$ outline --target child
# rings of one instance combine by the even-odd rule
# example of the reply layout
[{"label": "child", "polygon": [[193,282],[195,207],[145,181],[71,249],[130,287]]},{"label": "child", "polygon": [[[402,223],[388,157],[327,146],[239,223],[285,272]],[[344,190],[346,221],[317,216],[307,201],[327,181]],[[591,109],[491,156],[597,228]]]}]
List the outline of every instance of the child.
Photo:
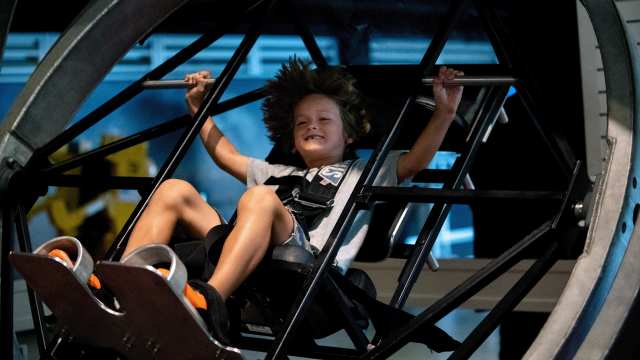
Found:
[{"label": "child", "polygon": [[[199,133],[205,148],[219,167],[247,185],[248,189],[238,202],[236,223],[225,242],[213,275],[205,282],[189,281],[196,290],[190,297],[195,306],[209,309],[204,316],[213,337],[226,344],[227,331],[225,302],[259,264],[270,244],[299,246],[309,250],[322,248],[366,164],[365,160],[355,160],[354,150],[358,140],[368,132],[369,126],[360,95],[355,86],[355,79],[341,67],[311,69],[311,64],[293,59],[280,72],[275,81],[269,81],[265,89],[269,95],[263,104],[264,119],[272,141],[282,144],[284,150],[301,156],[307,168],[271,164],[241,155],[209,117]],[[130,236],[123,257],[138,247],[152,243],[168,244],[176,229],[188,236],[203,239],[211,229],[225,222],[215,209],[208,205],[191,185],[181,180],[171,179],[162,183],[153,196]],[[443,87],[442,82],[463,73],[442,66],[433,87],[436,105],[433,117],[410,151],[388,156],[373,185],[396,186],[427,167],[438,149],[454,116],[462,94],[462,87]],[[293,175],[312,181],[318,172],[324,184],[339,185],[332,208],[317,215],[313,221],[303,220],[292,204],[285,206],[274,190],[277,186],[262,185],[268,180]],[[344,273],[360,247],[367,229],[370,212],[361,212],[337,256],[335,266]],[[205,94],[205,80],[212,77],[208,71],[186,75],[185,81],[196,86],[186,92],[186,104],[193,117],[203,102]]]}]

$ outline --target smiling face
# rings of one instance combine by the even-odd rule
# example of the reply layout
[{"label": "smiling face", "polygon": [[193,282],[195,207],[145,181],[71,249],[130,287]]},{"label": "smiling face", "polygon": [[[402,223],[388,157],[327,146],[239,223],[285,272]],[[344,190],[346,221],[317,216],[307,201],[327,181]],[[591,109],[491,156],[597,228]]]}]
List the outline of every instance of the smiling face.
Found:
[{"label": "smiling face", "polygon": [[293,134],[295,146],[294,151],[298,151],[309,168],[314,168],[341,162],[345,148],[349,144],[354,140],[349,138],[343,126],[339,107],[334,100],[324,95],[318,94],[312,94],[307,96],[296,106],[294,114],[294,130]]}]

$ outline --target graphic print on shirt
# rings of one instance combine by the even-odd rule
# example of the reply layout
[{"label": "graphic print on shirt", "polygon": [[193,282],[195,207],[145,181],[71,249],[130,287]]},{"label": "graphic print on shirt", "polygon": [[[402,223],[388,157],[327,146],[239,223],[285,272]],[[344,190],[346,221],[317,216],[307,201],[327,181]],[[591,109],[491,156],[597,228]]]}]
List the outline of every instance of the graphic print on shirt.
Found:
[{"label": "graphic print on shirt", "polygon": [[318,175],[323,179],[321,182],[322,185],[325,185],[329,183],[333,184],[334,186],[338,186],[341,178],[344,174],[348,168],[351,162],[351,160],[338,164],[334,164],[321,169]]}]

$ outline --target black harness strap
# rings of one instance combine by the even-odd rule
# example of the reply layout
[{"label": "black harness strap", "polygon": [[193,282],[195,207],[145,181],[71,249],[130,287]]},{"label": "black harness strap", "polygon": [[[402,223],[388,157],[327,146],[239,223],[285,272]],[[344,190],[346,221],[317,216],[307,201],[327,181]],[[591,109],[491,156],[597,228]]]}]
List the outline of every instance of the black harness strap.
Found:
[{"label": "black harness strap", "polygon": [[272,176],[263,183],[266,185],[278,185],[276,192],[283,204],[289,208],[302,227],[308,240],[309,240],[308,229],[320,215],[333,206],[334,199],[351,166],[355,162],[351,161],[341,176],[336,186],[321,175],[322,169],[319,170],[309,182],[305,176],[297,175],[291,175],[280,177],[276,177]]}]

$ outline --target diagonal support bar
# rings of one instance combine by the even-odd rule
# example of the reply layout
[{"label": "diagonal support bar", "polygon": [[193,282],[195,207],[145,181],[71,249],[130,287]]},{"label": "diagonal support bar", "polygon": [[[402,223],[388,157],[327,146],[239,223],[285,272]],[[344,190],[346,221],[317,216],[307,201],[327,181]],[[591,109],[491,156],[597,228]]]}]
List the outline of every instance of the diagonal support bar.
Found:
[{"label": "diagonal support bar", "polygon": [[566,177],[570,178],[577,159],[543,95],[536,82],[506,30],[489,0],[474,0],[477,9],[500,62],[511,68],[514,74],[519,80],[518,92],[533,118],[541,133],[558,162]]},{"label": "diagonal support bar", "polygon": [[557,243],[552,243],[549,248],[525,273],[512,288],[462,343],[460,347],[449,357],[449,360],[459,360],[468,359],[492,333],[500,323],[504,316],[513,310],[559,259],[560,252]]},{"label": "diagonal support bar", "polygon": [[[391,307],[402,308],[406,302],[407,298],[425,263],[451,207],[451,203],[435,203],[419,236],[412,254],[406,263],[400,276],[399,284],[390,303]],[[484,108],[479,114],[469,137],[470,141],[466,143],[461,157],[455,163],[453,169],[458,175],[450,182],[444,184],[443,188],[452,189],[459,189],[468,172],[485,135],[490,131],[506,98],[508,89],[506,86],[499,88],[492,88],[491,93],[487,98],[488,108]]]},{"label": "diagonal support bar", "polygon": [[148,204],[152,196],[164,180],[170,178],[182,159],[197,136],[202,127],[227,88],[239,68],[245,60],[269,18],[273,15],[280,1],[274,0],[264,4],[262,11],[227,64],[211,92],[206,97],[203,104],[194,116],[195,121],[193,126],[189,127],[183,134],[178,143],[163,165],[153,182],[150,190],[138,205],[118,236],[108,253],[110,261],[115,259],[116,250],[123,247],[137,221]]},{"label": "diagonal support bar", "polygon": [[504,273],[510,268],[525,257],[525,251],[532,245],[539,242],[541,238],[551,230],[553,219],[549,219],[530,234],[489,264],[473,275],[431,306],[391,337],[382,341],[378,346],[362,358],[367,360],[378,359],[385,359],[409,342],[409,336],[423,325],[434,324],[443,317],[466,301],[479,291]]},{"label": "diagonal support bar", "polygon": [[230,21],[221,28],[213,30],[203,36],[131,85],[101,106],[57,136],[45,145],[38,149],[32,156],[25,168],[30,170],[34,167],[39,167],[44,161],[46,164],[46,158],[62,146],[68,143],[80,134],[98,122],[137,95],[143,90],[142,83],[147,80],[156,80],[161,78],[169,73],[189,59],[227,33],[253,13],[264,6],[265,0],[261,0],[252,6],[243,13]]},{"label": "diagonal support bar", "polygon": [[[312,270],[307,277],[299,295],[285,321],[286,327],[277,336],[272,347],[267,354],[266,359],[284,359],[288,348],[309,307],[339,250],[358,211],[356,205],[356,199],[364,185],[371,186],[382,164],[393,144],[398,137],[401,129],[421,88],[421,78],[417,78],[415,86],[402,108],[397,119],[386,133],[388,135],[382,139],[371,156],[343,211],[335,225]],[[444,26],[440,27],[436,34],[419,66],[420,77],[430,73],[444,45],[461,13],[462,4],[467,0],[455,0],[443,20]]]}]

